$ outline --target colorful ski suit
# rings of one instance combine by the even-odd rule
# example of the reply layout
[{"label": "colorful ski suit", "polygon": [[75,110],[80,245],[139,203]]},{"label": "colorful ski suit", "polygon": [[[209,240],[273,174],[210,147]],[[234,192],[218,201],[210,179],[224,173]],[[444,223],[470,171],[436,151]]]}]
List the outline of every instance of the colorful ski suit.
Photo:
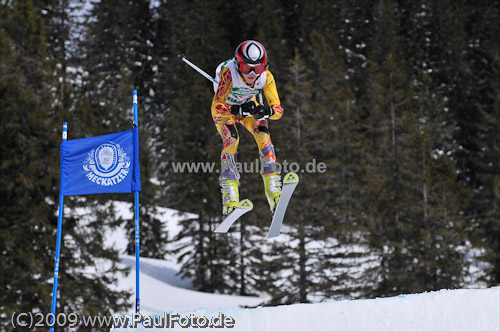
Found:
[{"label": "colorful ski suit", "polygon": [[236,167],[236,155],[239,142],[239,138],[236,123],[241,123],[246,129],[252,133],[258,146],[260,158],[264,165],[262,176],[264,177],[273,174],[273,164],[277,162],[273,145],[271,141],[267,120],[257,120],[253,117],[239,117],[231,114],[231,105],[239,105],[252,100],[258,105],[256,98],[257,94],[262,91],[269,105],[275,113],[268,119],[275,120],[280,119],[284,111],[280,103],[275,81],[271,72],[267,70],[260,75],[252,86],[246,84],[240,74],[233,58],[220,64],[216,71],[216,77],[218,84],[214,83],[215,94],[212,102],[211,111],[215,125],[223,141],[223,149],[221,155],[221,163],[222,167],[219,182],[223,182],[227,180],[234,180],[238,181],[240,176]]}]

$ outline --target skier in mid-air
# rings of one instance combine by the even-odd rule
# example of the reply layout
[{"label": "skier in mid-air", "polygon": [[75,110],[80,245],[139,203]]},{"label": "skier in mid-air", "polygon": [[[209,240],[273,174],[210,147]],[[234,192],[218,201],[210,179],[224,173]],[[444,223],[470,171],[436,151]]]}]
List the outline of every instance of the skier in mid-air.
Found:
[{"label": "skier in mid-air", "polygon": [[[215,125],[223,141],[223,147],[221,155],[221,173],[219,179],[222,194],[223,214],[226,215],[233,211],[239,202],[239,181],[240,175],[236,167],[236,157],[239,139],[236,123],[242,124],[246,129],[252,133],[258,146],[260,158],[263,165],[262,177],[264,182],[265,194],[272,213],[275,209],[281,194],[281,179],[274,166],[276,159],[274,147],[271,141],[268,123],[268,119],[277,120],[284,114],[277,91],[275,80],[268,68],[267,59],[267,52],[262,44],[253,40],[248,40],[243,42],[236,48],[235,57],[222,63],[217,67],[216,76],[218,83],[214,83],[215,94],[212,102],[211,111]],[[262,90],[269,106],[257,103],[256,97]]]}]

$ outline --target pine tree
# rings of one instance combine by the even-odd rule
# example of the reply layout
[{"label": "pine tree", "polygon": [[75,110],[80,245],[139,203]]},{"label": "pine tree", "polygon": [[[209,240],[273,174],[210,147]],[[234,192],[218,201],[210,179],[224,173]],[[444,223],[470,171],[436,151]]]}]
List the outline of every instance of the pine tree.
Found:
[{"label": "pine tree", "polygon": [[[476,84],[463,84],[463,82],[475,82],[474,71],[468,58],[470,56],[467,26],[470,24],[475,25],[478,20],[469,18],[475,15],[464,1],[460,1],[450,6],[452,2],[435,2],[431,3],[432,12],[437,13],[432,21],[435,46],[430,53],[435,55],[436,71],[433,67],[432,78],[438,87],[440,95],[446,98],[450,112],[449,119],[455,123],[454,139],[458,147],[453,151],[451,156],[455,162],[459,181],[469,190],[476,190],[482,186],[477,181],[477,168],[478,152],[481,148],[476,137],[482,130],[475,111],[470,108],[477,103],[474,96],[478,93],[474,91]],[[474,220],[478,213],[476,202],[472,199],[470,203],[463,211],[464,216],[472,223],[478,222]]]},{"label": "pine tree", "polygon": [[[366,265],[372,258],[367,254],[365,224],[366,216],[361,211],[361,200],[365,184],[364,180],[365,171],[364,140],[359,107],[351,87],[354,83],[349,75],[346,55],[333,34],[321,34],[313,31],[312,41],[313,53],[316,67],[314,86],[318,87],[311,101],[315,121],[308,121],[315,134],[311,138],[307,149],[320,161],[326,164],[326,172],[315,174],[316,182],[316,196],[308,203],[312,206],[317,205],[316,219],[321,220],[322,235],[316,238],[324,243],[324,251],[318,253],[318,272],[321,276],[318,286],[318,294],[323,298],[338,298],[348,296],[360,296],[359,289],[373,283],[368,280],[361,281],[360,274],[350,276],[345,270],[355,271],[362,260]],[[322,200],[328,201],[327,205],[314,203]]]},{"label": "pine tree", "polygon": [[[269,304],[279,304],[303,302],[310,302],[309,295],[312,281],[308,277],[311,254],[306,247],[310,240],[310,231],[304,223],[307,212],[303,205],[299,206],[290,203],[285,219],[281,237],[285,237],[289,240],[282,242],[274,242],[269,249],[272,254],[257,255],[260,267],[253,266],[254,274],[261,275],[256,280],[256,289],[261,291],[269,288],[271,297]],[[280,128],[275,133],[277,145],[281,146],[280,151],[282,156],[279,160],[284,166],[284,162],[303,165],[309,156],[304,153],[304,135],[302,129],[302,113],[307,112],[307,101],[311,93],[309,77],[310,73],[297,48],[294,59],[289,63],[289,79],[283,89],[285,96],[282,102],[286,106],[285,115],[274,128]],[[299,201],[306,198],[308,193],[299,187],[292,199]],[[301,179],[301,185],[307,185],[307,179]]]},{"label": "pine tree", "polygon": [[[149,1],[130,1],[114,2],[103,1],[95,4],[88,15],[92,17],[83,33],[85,37],[80,47],[81,55],[79,60],[83,69],[86,73],[81,84],[75,88],[79,102],[72,116],[79,125],[78,131],[84,136],[101,135],[131,129],[133,119],[132,92],[135,87],[138,91],[138,110],[140,134],[141,191],[139,212],[141,241],[140,246],[141,254],[149,257],[164,258],[167,233],[158,217],[157,187],[150,180],[155,177],[155,161],[150,151],[152,142],[151,136],[154,126],[150,120],[153,116],[151,112],[154,94],[152,75],[153,69],[151,50],[153,45],[151,40],[152,16]],[[128,254],[135,253],[135,226],[133,220],[126,220],[129,242],[127,249]],[[98,204],[102,204],[111,197],[120,200],[126,199],[121,195],[109,195],[104,198],[98,198]],[[128,201],[133,202],[129,195]]]},{"label": "pine tree", "polygon": [[385,60],[379,65],[373,64],[376,71],[373,82],[373,110],[371,111],[369,133],[374,140],[370,150],[370,163],[373,167],[370,176],[369,193],[378,199],[371,207],[373,243],[383,259],[377,273],[382,279],[375,294],[388,295],[404,292],[416,292],[445,287],[457,287],[462,284],[464,272],[467,267],[463,246],[465,225],[461,212],[467,201],[467,196],[456,178],[454,161],[449,157],[456,148],[451,137],[453,122],[449,121],[443,101],[438,95],[429,75],[414,76],[411,81],[415,86],[410,85],[410,72],[401,52],[405,45],[396,23],[400,16],[398,8],[390,2],[383,2],[379,8],[378,31],[384,38],[373,58],[380,62],[382,54],[386,54]]},{"label": "pine tree", "polygon": [[[3,125],[0,134],[3,143],[1,148],[2,196],[0,224],[2,231],[0,238],[0,247],[2,252],[0,276],[2,288],[0,298],[0,310],[5,317],[13,312],[38,310],[48,312],[50,301],[51,287],[49,283],[53,274],[53,265],[48,263],[54,261],[55,228],[56,222],[53,212],[57,210],[55,203],[57,195],[57,136],[54,131],[55,124],[50,104],[49,78],[50,66],[46,59],[45,31],[44,26],[31,1],[24,1],[0,5],[0,110]],[[6,320],[2,321],[3,328],[8,328]]]},{"label": "pine tree", "polygon": [[472,13],[468,17],[468,21],[474,22],[468,31],[468,63],[475,75],[471,98],[475,98],[472,105],[468,105],[468,111],[475,114],[474,123],[467,123],[475,133],[474,137],[468,139],[476,143],[477,149],[467,158],[475,179],[474,192],[470,206],[474,215],[473,222],[479,227],[479,246],[483,247],[486,243],[486,256],[478,258],[489,263],[483,278],[488,284],[495,285],[500,281],[500,266],[499,243],[500,230],[498,201],[500,184],[500,177],[497,167],[499,161],[500,145],[499,117],[500,113],[500,47],[498,40],[500,33],[500,25],[498,21],[500,14],[498,2],[470,5]]},{"label": "pine tree", "polygon": [[[489,228],[490,223],[484,215],[490,206],[494,208],[495,198],[492,174],[492,157],[495,153],[495,140],[488,114],[494,104],[489,84],[495,81],[492,64],[498,49],[498,21],[498,6],[492,3],[469,3],[461,1],[450,6],[451,2],[433,2],[424,1],[404,4],[407,14],[402,23],[406,28],[408,57],[413,64],[414,74],[421,78],[421,72],[426,71],[435,83],[435,92],[447,100],[449,110],[446,120],[455,122],[454,140],[458,144],[447,152],[456,166],[459,179],[467,190],[474,194],[467,207],[461,212],[466,218],[469,229],[488,229],[487,234],[497,234]],[[471,252],[486,252],[482,248],[488,241],[476,232],[467,232],[467,243],[474,243],[467,250]],[[484,265],[485,257],[468,254],[472,257],[472,263]],[[489,278],[487,269],[482,269],[477,276]],[[468,277],[468,282],[478,282],[472,278]],[[493,235],[491,238],[495,244],[497,236]]]},{"label": "pine tree", "polygon": [[[47,52],[46,29],[40,12],[30,0],[0,6],[1,24],[0,41],[2,45],[0,67],[2,80],[0,84],[2,119],[5,124],[2,128],[2,175],[2,213],[1,226],[4,230],[0,243],[2,250],[2,288],[1,311],[7,315],[13,312],[50,312],[53,271],[55,252],[58,173],[59,141],[56,120],[58,116],[53,110],[54,100],[52,92],[57,83],[52,75],[54,62]],[[58,310],[66,312],[73,311],[92,314],[107,313],[113,310],[121,310],[125,307],[123,301],[129,295],[125,292],[118,292],[108,289],[108,285],[115,277],[116,265],[102,270],[97,276],[88,277],[91,261],[104,256],[112,261],[117,259],[113,251],[95,251],[95,247],[88,243],[83,255],[78,245],[82,239],[82,229],[75,230],[73,221],[69,217],[64,223],[64,237],[61,258]],[[74,289],[101,289],[94,293],[78,291]],[[87,235],[87,243],[93,238]]]},{"label": "pine tree", "polygon": [[69,116],[75,104],[73,87],[81,74],[79,70],[78,57],[79,33],[82,28],[82,18],[80,14],[84,9],[85,4],[83,0],[71,1],[66,0],[50,1],[36,1],[36,6],[40,11],[47,29],[47,49],[49,57],[53,60],[54,75],[58,82],[57,89],[54,93],[54,107],[57,107],[57,118],[60,123],[67,121],[73,124],[73,131],[78,128]]},{"label": "pine tree", "polygon": [[[406,209],[412,215],[416,226],[411,237],[415,243],[412,254],[416,263],[411,272],[416,275],[413,287],[418,291],[460,287],[463,283],[463,277],[468,268],[466,261],[465,232],[467,225],[461,213],[466,206],[469,196],[456,177],[456,167],[453,160],[450,156],[456,148],[452,138],[454,123],[446,119],[448,115],[444,102],[436,93],[429,75],[424,74],[421,85],[415,90],[418,100],[418,111],[408,116],[404,123],[408,130],[408,135],[403,143],[406,147],[403,154],[405,165],[402,174],[409,185],[405,185],[405,191],[413,193],[413,199]],[[411,282],[409,277],[406,282]]]},{"label": "pine tree", "polygon": [[[237,274],[238,268],[226,262],[235,262],[237,244],[229,236],[220,236],[212,233],[217,224],[221,222],[221,202],[220,189],[217,181],[221,147],[220,137],[215,128],[210,112],[210,107],[213,96],[213,85],[178,59],[177,55],[182,53],[198,66],[213,75],[218,64],[232,56],[222,51],[230,49],[218,36],[222,18],[215,4],[208,6],[204,1],[189,2],[161,2],[156,10],[161,15],[155,26],[159,27],[157,44],[170,45],[160,52],[161,56],[157,80],[162,83],[162,89],[157,93],[168,98],[168,104],[159,116],[157,125],[160,129],[155,146],[160,162],[158,177],[164,189],[162,193],[162,204],[179,210],[197,215],[182,221],[182,231],[174,241],[175,251],[181,253],[180,258],[182,264],[181,275],[193,278],[193,285],[200,290],[211,292],[217,291],[223,293],[234,288],[233,276]],[[212,172],[200,171],[176,173],[172,167],[172,162],[185,163],[212,163],[216,166]],[[211,26],[210,32],[205,28]]]},{"label": "pine tree", "polygon": [[368,213],[372,219],[371,224],[373,244],[382,259],[381,265],[376,272],[381,281],[378,286],[378,294],[386,295],[406,291],[406,285],[405,279],[409,260],[407,247],[409,238],[407,230],[412,221],[405,216],[405,201],[409,198],[404,195],[404,183],[401,172],[403,168],[401,157],[402,146],[401,142],[404,131],[402,120],[406,113],[411,112],[411,95],[407,76],[400,51],[401,43],[396,24],[397,13],[391,1],[381,1],[378,7],[377,26],[378,49],[373,49],[372,61],[380,61],[380,65],[373,64],[375,73],[371,92],[373,97],[370,107],[369,125],[367,133],[370,140],[368,145],[369,159],[367,196],[369,207]]}]

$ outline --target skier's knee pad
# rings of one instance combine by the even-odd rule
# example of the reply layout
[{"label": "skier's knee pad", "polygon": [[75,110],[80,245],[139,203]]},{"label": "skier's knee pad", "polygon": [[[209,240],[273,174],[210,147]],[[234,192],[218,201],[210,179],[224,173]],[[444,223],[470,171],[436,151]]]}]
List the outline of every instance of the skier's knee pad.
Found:
[{"label": "skier's knee pad", "polygon": [[257,133],[264,133],[269,135],[270,133],[268,126],[258,126],[257,129]]},{"label": "skier's knee pad", "polygon": [[231,124],[226,124],[225,126],[227,127],[229,131],[230,137],[235,139],[237,140],[239,138],[238,133],[236,129],[235,125]]},{"label": "skier's knee pad", "polygon": [[239,139],[238,132],[234,124],[232,123],[226,123],[222,128],[221,134],[222,138],[225,142],[229,141],[233,142],[238,140]]},{"label": "skier's knee pad", "polygon": [[223,152],[226,153],[235,154],[239,143],[239,137],[238,133],[234,124],[230,123],[231,124],[225,124],[223,128],[223,134],[222,136],[224,144]]}]

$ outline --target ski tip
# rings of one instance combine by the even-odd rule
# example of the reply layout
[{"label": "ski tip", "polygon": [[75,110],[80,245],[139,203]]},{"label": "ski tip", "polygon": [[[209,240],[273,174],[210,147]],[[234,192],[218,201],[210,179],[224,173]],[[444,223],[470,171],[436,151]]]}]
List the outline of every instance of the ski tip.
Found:
[{"label": "ski tip", "polygon": [[249,199],[245,199],[245,200],[240,201],[238,205],[237,204],[237,208],[241,208],[251,210],[253,209],[253,204]]},{"label": "ski tip", "polygon": [[283,182],[284,184],[293,183],[298,183],[299,181],[299,177],[296,173],[292,172],[287,174],[286,175]]}]

